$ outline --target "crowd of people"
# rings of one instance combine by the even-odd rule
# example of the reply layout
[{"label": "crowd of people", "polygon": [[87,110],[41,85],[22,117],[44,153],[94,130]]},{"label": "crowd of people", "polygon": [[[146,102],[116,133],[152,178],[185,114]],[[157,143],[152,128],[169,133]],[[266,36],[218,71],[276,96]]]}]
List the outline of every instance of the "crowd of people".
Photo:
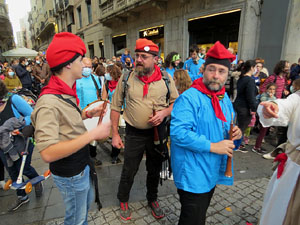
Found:
[{"label": "crowd of people", "polygon": [[[170,135],[170,163],[174,176],[174,182],[180,198],[181,210],[179,225],[205,224],[206,213],[217,184],[233,185],[233,176],[225,176],[226,163],[232,159],[234,149],[247,154],[245,146],[249,144],[250,133],[258,127],[259,133],[252,151],[268,159],[278,160],[283,157],[278,151],[266,152],[262,146],[270,126],[277,126],[277,145],[287,144],[281,148],[286,158],[288,171],[283,170],[281,161],[270,182],[264,203],[261,224],[275,224],[276,219],[284,224],[291,224],[299,218],[299,202],[296,198],[299,194],[299,137],[297,120],[299,116],[300,60],[291,67],[288,61],[282,60],[276,64],[273,73],[269,73],[262,58],[244,61],[239,58],[217,41],[207,52],[193,44],[189,50],[189,57],[184,61],[176,51],[169,52],[164,61],[159,55],[159,47],[150,40],[140,38],[136,42],[134,55],[127,48],[122,55],[108,59],[95,57],[91,58],[84,57],[87,48],[79,37],[65,31],[55,35],[47,50],[46,55],[40,53],[32,60],[22,57],[9,63],[5,62],[1,63],[0,100],[0,123],[3,134],[8,134],[15,150],[19,132],[25,126],[31,124],[35,127],[35,149],[40,152],[42,159],[49,164],[53,179],[63,198],[66,210],[65,217],[65,224],[87,224],[87,213],[91,203],[95,200],[101,209],[97,184],[97,176],[95,167],[101,166],[102,162],[97,152],[98,141],[111,137],[111,164],[120,163],[119,153],[124,148],[124,160],[117,197],[120,202],[120,217],[124,220],[131,220],[131,210],[129,205],[130,191],[144,154],[146,152],[146,184],[147,190],[146,197],[153,216],[158,219],[163,218],[164,214],[157,200],[158,188],[162,171],[162,163],[168,159],[161,150],[167,148]],[[0,185],[4,187],[4,167],[14,183],[17,178],[23,157],[14,158],[7,163],[7,143],[0,143]],[[276,215],[280,204],[274,196],[280,192],[285,179],[293,182],[285,199],[284,210]],[[29,154],[26,160],[24,175],[31,179],[39,175],[30,164],[34,144],[30,141]],[[30,200],[23,190],[17,190],[17,201],[8,209],[12,212]],[[96,122],[91,128],[86,125],[87,120],[100,117],[105,110],[109,113],[110,121]],[[31,106],[21,96],[26,93],[39,99]],[[17,118],[19,126],[4,130],[12,118]],[[42,182],[35,185],[37,198],[43,194]],[[125,142],[120,136],[119,125],[125,123]],[[108,102],[109,108],[104,108],[104,101]],[[236,118],[236,124],[232,129],[231,124]],[[159,144],[155,138],[158,131]],[[278,179],[279,170],[283,179]]]}]

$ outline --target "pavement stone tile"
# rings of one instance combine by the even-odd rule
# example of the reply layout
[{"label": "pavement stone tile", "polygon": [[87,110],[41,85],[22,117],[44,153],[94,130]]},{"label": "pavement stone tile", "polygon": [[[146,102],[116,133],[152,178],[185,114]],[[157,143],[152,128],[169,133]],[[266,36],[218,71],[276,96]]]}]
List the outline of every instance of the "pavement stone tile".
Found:
[{"label": "pavement stone tile", "polygon": [[149,213],[147,209],[146,208],[142,208],[137,211],[138,215],[140,215],[142,217],[147,216]]},{"label": "pavement stone tile", "polygon": [[116,219],[117,216],[116,215],[112,210],[110,213],[105,214],[105,218],[107,222],[109,222],[115,219]]},{"label": "pavement stone tile", "polygon": [[151,224],[153,222],[157,220],[151,215],[148,215],[143,218],[146,222],[147,224]]},{"label": "pavement stone tile", "polygon": [[135,221],[134,224],[139,225],[147,225],[147,221],[146,223],[143,219],[139,219]]},{"label": "pavement stone tile", "polygon": [[141,209],[143,207],[145,207],[139,202],[133,202],[135,203],[131,203],[130,206],[136,210]]}]

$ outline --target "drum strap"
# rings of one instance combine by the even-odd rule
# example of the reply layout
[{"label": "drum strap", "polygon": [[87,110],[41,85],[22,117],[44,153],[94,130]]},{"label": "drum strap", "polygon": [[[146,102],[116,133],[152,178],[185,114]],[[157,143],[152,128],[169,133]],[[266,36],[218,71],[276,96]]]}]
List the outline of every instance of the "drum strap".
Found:
[{"label": "drum strap", "polygon": [[81,111],[76,104],[69,99],[63,98],[60,94],[56,94],[54,95],[66,102],[74,107],[80,114],[81,116]]},{"label": "drum strap", "polygon": [[[96,89],[97,91],[98,100],[99,99],[101,99],[101,88],[100,89],[93,75],[91,75],[93,81]],[[100,86],[101,87],[101,81],[99,78]]]}]

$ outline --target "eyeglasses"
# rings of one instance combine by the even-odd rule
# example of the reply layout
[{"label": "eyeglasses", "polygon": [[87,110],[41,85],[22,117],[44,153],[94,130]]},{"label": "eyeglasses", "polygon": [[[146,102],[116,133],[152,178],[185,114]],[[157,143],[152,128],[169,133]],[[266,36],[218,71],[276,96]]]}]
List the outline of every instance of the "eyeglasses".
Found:
[{"label": "eyeglasses", "polygon": [[224,69],[218,69],[217,71],[217,68],[213,66],[209,66],[205,69],[210,73],[216,73],[218,70],[218,72],[220,75],[224,75],[229,74],[227,73],[229,72]]},{"label": "eyeglasses", "polygon": [[135,59],[138,59],[140,56],[142,60],[146,60],[151,57],[155,57],[153,56],[142,54],[135,54]]}]

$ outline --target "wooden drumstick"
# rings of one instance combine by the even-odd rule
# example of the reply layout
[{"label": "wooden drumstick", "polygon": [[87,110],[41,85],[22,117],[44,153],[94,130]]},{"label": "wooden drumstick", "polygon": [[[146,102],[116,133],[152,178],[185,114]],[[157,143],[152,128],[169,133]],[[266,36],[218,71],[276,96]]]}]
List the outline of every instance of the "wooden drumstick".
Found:
[{"label": "wooden drumstick", "polygon": [[98,123],[98,125],[101,124],[104,117],[105,111],[107,106],[108,100],[105,100],[103,104],[102,110],[100,112]]},{"label": "wooden drumstick", "polygon": [[[230,178],[231,176],[232,178],[232,157],[229,157],[228,155],[226,168],[225,175],[225,176]],[[233,113],[232,114],[232,118],[230,126],[229,135],[229,139],[232,140],[233,138]]]}]

